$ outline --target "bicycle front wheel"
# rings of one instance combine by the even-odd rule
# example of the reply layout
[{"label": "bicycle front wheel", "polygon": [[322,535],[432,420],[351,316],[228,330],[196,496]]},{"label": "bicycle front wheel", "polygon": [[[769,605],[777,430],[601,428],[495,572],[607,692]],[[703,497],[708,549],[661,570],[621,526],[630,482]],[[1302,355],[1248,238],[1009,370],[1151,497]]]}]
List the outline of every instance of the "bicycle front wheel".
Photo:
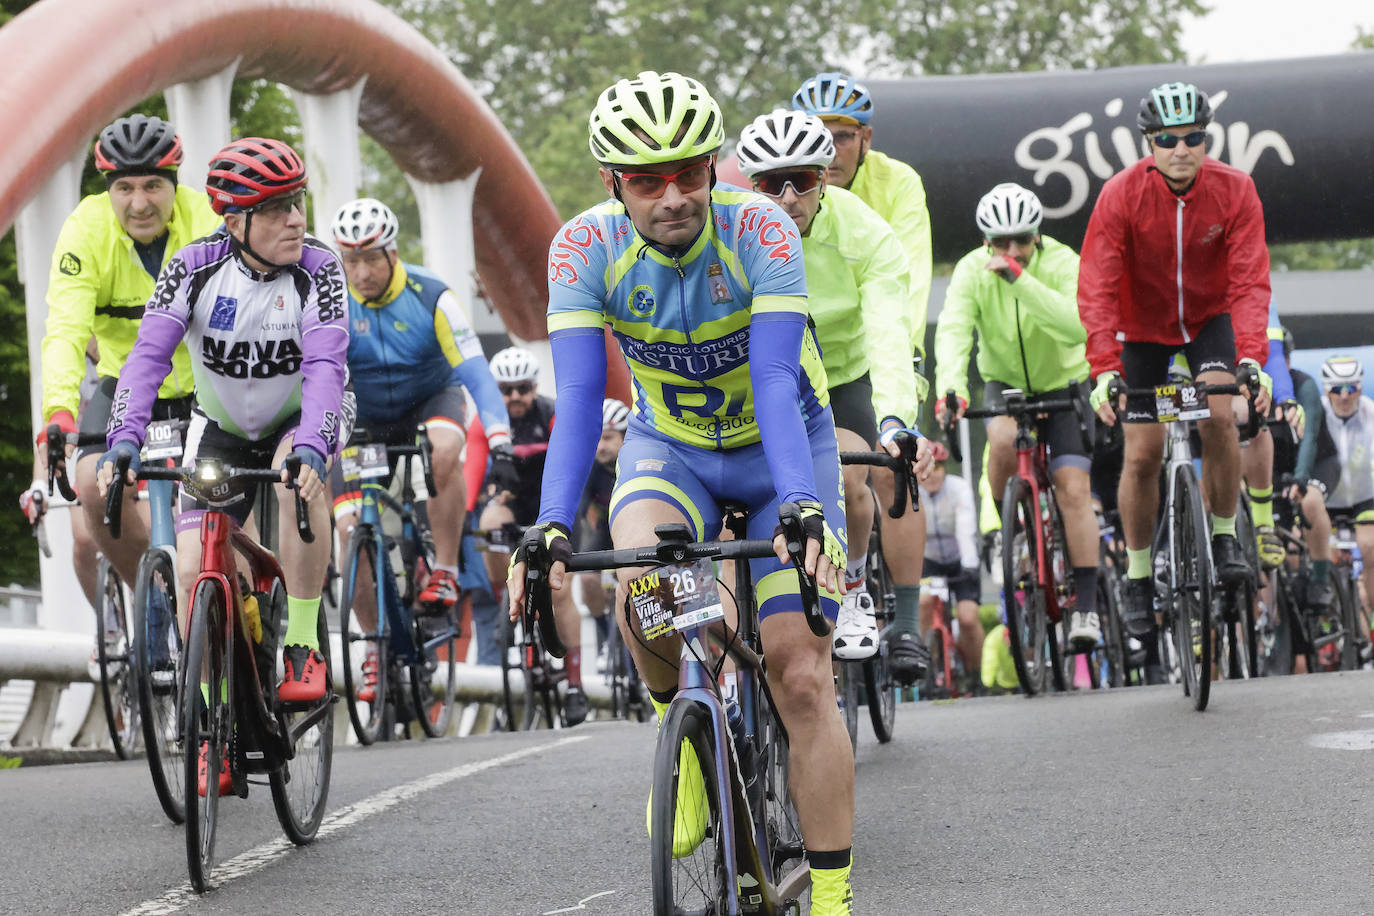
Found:
[{"label": "bicycle front wheel", "polygon": [[725,826],[717,793],[713,727],[709,713],[694,702],[683,700],[670,705],[658,734],[649,818],[654,916],[679,916],[683,914],[723,914],[728,912],[728,864],[724,859],[722,830]]},{"label": "bicycle front wheel", "polygon": [[1199,485],[1192,464],[1175,469],[1174,502],[1171,515],[1172,564],[1176,583],[1173,596],[1174,621],[1173,632],[1186,694],[1191,695],[1195,708],[1201,712],[1208,704],[1213,669],[1212,622],[1213,587],[1206,519]]},{"label": "bicycle front wheel", "polygon": [[[369,745],[386,736],[388,726],[387,705],[391,665],[389,635],[385,622],[385,610],[377,605],[377,557],[375,536],[370,525],[362,525],[355,529],[349,544],[343,568],[340,608],[341,657],[345,690],[344,695],[353,729],[361,745]],[[375,656],[375,682],[369,693],[358,679],[364,661],[359,661],[355,672],[354,655],[361,650],[365,661],[369,654]],[[361,602],[372,604],[377,624],[369,631],[360,624],[357,606]]]},{"label": "bicycle front wheel", "polygon": [[504,619],[500,627],[502,642],[502,658],[501,662],[503,699],[502,711],[505,718],[505,729],[511,731],[529,730],[535,713],[533,687],[528,670],[523,663],[527,651],[523,636],[517,638],[517,623]]},{"label": "bicycle front wheel", "polygon": [[1020,477],[1013,477],[1008,481],[1003,500],[1002,524],[1003,602],[1011,648],[1019,683],[1028,697],[1044,692],[1046,688],[1048,627],[1045,592],[1039,577],[1037,550],[1039,518],[1029,483]]},{"label": "bicycle front wheel", "polygon": [[[227,755],[232,728],[232,668],[225,624],[227,600],[220,582],[208,577],[197,584],[192,603],[192,613],[185,654],[186,664],[181,680],[184,781],[188,809],[185,824],[185,839],[190,882],[197,892],[204,893],[209,887],[213,861],[221,772],[228,763]],[[206,763],[203,778],[199,770],[202,757]]]},{"label": "bicycle front wheel", "polygon": [[108,729],[115,752],[121,761],[133,758],[138,734],[138,680],[122,580],[111,564],[102,556],[98,572],[98,598],[101,606],[97,616],[97,653],[100,675],[100,687]]},{"label": "bicycle front wheel", "polygon": [[[323,817],[331,775],[334,725],[332,676],[327,675],[324,699],[302,709],[293,707],[279,714],[279,720],[287,730],[292,746],[293,756],[269,774],[272,797],[279,821],[288,837],[297,845],[305,845],[312,841]],[[324,614],[317,617],[317,632],[326,672],[330,672],[330,638]],[[274,585],[274,596],[282,586],[279,582]]]},{"label": "bicycle front wheel", "polygon": [[1357,591],[1348,570],[1340,567],[1333,567],[1330,571],[1340,624],[1343,633],[1340,656],[1342,670],[1356,670],[1360,667],[1359,648],[1360,632],[1359,628]]},{"label": "bicycle front wheel", "polygon": [[880,644],[878,653],[863,662],[866,700],[874,732],[879,743],[887,743],[892,740],[895,721],[896,698],[886,651],[886,644]]},{"label": "bicycle front wheel", "polygon": [[425,616],[415,616],[412,621],[413,638],[416,649],[416,661],[411,667],[411,690],[418,722],[427,737],[436,738],[446,735],[452,723],[456,690],[457,637],[459,632],[458,609],[457,605],[442,613]]},{"label": "bicycle front wheel", "polygon": [[177,616],[177,581],[171,558],[162,549],[154,549],[145,554],[141,561],[134,594],[135,624],[135,655],[138,671],[139,716],[153,785],[161,807],[172,822],[178,824],[185,820],[185,785],[183,778],[185,751],[178,718],[177,666],[182,656],[182,639]]}]

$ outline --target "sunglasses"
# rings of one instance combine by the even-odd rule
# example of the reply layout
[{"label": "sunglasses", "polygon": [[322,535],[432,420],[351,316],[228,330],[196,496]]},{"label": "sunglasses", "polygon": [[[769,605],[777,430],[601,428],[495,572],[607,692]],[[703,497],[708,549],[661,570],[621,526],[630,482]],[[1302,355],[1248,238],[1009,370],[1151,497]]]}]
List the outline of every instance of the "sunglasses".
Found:
[{"label": "sunglasses", "polygon": [[686,194],[699,190],[709,182],[713,163],[710,158],[687,166],[672,174],[663,174],[650,172],[631,172],[619,170],[613,170],[614,175],[634,194],[638,197],[649,199],[661,198],[666,192],[669,183],[676,184],[680,192]]},{"label": "sunglasses", "polygon": [[289,214],[291,210],[298,209],[302,215],[306,215],[306,202],[307,192],[303,189],[291,194],[276,196],[252,208],[251,212],[268,217],[283,218]]},{"label": "sunglasses", "polygon": [[860,136],[859,132],[851,130],[840,130],[831,132],[832,139],[836,146],[846,146],[856,141]]},{"label": "sunglasses", "polygon": [[1327,389],[1329,394],[1344,395],[1351,395],[1359,393],[1361,389],[1360,385],[1354,384],[1342,384],[1333,386]]},{"label": "sunglasses", "polygon": [[998,237],[988,239],[988,244],[995,249],[1000,250],[1006,250],[1013,244],[1022,247],[1029,247],[1035,242],[1035,233],[1028,232],[1012,236]]},{"label": "sunglasses", "polygon": [[783,195],[787,186],[791,185],[795,194],[801,196],[819,188],[822,175],[821,171],[810,169],[780,170],[768,172],[755,176],[754,181],[756,188],[765,195],[777,198]]},{"label": "sunglasses", "polygon": [[1153,144],[1158,148],[1171,149],[1177,146],[1180,140],[1189,148],[1194,148],[1203,144],[1206,140],[1207,135],[1205,130],[1196,130],[1180,136],[1175,134],[1163,133],[1156,134],[1152,139]]},{"label": "sunglasses", "polygon": [[533,388],[533,383],[527,381],[514,384],[507,384],[497,385],[502,395],[511,395],[513,394],[526,395],[532,392]]}]

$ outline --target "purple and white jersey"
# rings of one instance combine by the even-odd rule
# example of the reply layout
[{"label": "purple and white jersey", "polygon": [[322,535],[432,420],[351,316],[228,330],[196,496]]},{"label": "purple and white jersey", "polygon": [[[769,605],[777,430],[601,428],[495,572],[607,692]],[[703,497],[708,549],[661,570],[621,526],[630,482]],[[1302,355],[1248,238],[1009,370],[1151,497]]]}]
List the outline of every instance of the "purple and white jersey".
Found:
[{"label": "purple and white jersey", "polygon": [[342,266],[333,251],[307,234],[300,263],[264,275],[251,270],[233,251],[228,233],[222,229],[179,250],[163,269],[139,327],[138,338],[120,374],[108,426],[108,445],[125,439],[141,446],[159,385],[170,370],[172,354],[183,338],[190,352],[198,407],[225,432],[255,441],[276,431],[283,421],[298,410],[302,413],[294,445],[311,447],[326,457],[338,450],[348,342],[346,286]]}]

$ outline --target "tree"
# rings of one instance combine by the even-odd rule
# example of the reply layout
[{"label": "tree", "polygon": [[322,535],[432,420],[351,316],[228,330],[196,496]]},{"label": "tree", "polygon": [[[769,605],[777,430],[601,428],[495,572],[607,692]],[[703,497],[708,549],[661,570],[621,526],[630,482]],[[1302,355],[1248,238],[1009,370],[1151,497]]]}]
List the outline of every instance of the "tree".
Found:
[{"label": "tree", "polygon": [[1126,65],[1180,59],[1179,25],[1182,14],[1202,12],[1200,0],[1050,0],[1030,7],[1013,0],[953,0],[941,3],[900,0],[794,0],[780,13],[776,5],[728,0],[705,0],[687,5],[667,0],[597,0],[581,3],[556,3],[549,0],[384,0],[435,42],[488,100],[544,182],[560,212],[568,216],[605,196],[591,168],[586,143],[586,119],[600,91],[615,79],[649,68],[705,76],[732,129],[787,101],[803,77],[819,70],[844,68],[863,75],[904,75]]}]

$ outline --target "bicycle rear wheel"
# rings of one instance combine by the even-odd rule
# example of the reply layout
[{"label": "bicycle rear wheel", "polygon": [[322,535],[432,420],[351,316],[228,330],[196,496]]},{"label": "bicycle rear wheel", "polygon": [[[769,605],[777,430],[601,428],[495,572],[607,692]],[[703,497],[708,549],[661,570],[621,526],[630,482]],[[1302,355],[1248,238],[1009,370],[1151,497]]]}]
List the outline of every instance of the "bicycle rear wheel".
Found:
[{"label": "bicycle rear wheel", "polygon": [[503,619],[500,629],[502,640],[502,697],[506,731],[529,730],[534,717],[534,698],[533,685],[524,663],[526,649],[523,638],[516,639],[516,623]]},{"label": "bicycle rear wheel", "polygon": [[1023,691],[1029,696],[1044,692],[1046,687],[1048,625],[1044,590],[1039,580],[1036,548],[1039,517],[1028,482],[1018,476],[1008,481],[1003,500],[1002,523],[1003,605],[1016,672]]},{"label": "bicycle rear wheel", "polygon": [[[284,832],[297,846],[312,842],[323,816],[328,794],[332,761],[334,718],[332,709],[334,693],[331,675],[327,675],[324,699],[305,708],[278,709],[278,720],[292,737],[293,756],[268,774],[275,809]],[[330,672],[330,639],[326,621],[322,613],[317,620],[317,631],[326,672]]]},{"label": "bicycle rear wheel", "polygon": [[[390,684],[390,643],[385,610],[377,606],[377,559],[375,535],[370,525],[361,525],[354,529],[347,551],[343,569],[340,611],[341,658],[345,691],[344,696],[354,731],[361,745],[370,745],[380,738],[388,737],[387,701]],[[370,702],[357,696],[362,684],[356,680],[354,661],[355,643],[363,648],[363,660],[359,660],[358,671],[369,653],[376,653],[376,682]],[[369,603],[373,604],[378,624],[367,633],[358,621],[356,606],[363,592],[367,593]],[[361,593],[357,587],[360,580],[364,585]]]},{"label": "bicycle rear wheel", "polygon": [[[460,606],[456,605],[442,613],[412,617],[412,631],[418,660],[411,667],[411,690],[419,724],[427,737],[436,738],[447,734],[452,723],[456,690],[457,638],[460,624],[457,618]],[[435,684],[436,674],[440,681]]]},{"label": "bicycle rear wheel", "polygon": [[860,662],[839,661],[835,663],[838,667],[836,678],[836,688],[842,715],[851,744],[851,748],[856,751],[858,740],[859,708],[862,692]]},{"label": "bicycle rear wheel", "polygon": [[[782,885],[790,874],[805,863],[805,849],[798,815],[789,789],[790,751],[785,734],[767,701],[760,702],[759,720],[762,740],[759,745],[764,756],[756,772],[763,779],[765,823],[775,885]],[[790,912],[784,908],[793,902],[799,906],[797,912],[805,912],[810,906],[809,878],[804,889],[794,900],[783,900],[781,912]]]},{"label": "bicycle rear wheel", "polygon": [[1343,633],[1343,639],[1341,647],[1341,669],[1346,670],[1357,670],[1360,666],[1359,647],[1360,629],[1359,631],[1357,593],[1347,568],[1333,566],[1329,573],[1332,579],[1333,590]]},{"label": "bicycle rear wheel", "polygon": [[[226,638],[225,616],[227,599],[220,583],[211,577],[197,583],[193,599],[190,627],[185,649],[186,664],[181,679],[183,764],[187,804],[185,838],[189,877],[196,891],[202,893],[208,889],[212,872],[218,807],[220,774],[225,763],[233,728],[231,648]],[[199,792],[199,760],[204,747],[207,760],[204,795]]]},{"label": "bicycle rear wheel", "polygon": [[892,740],[895,721],[896,699],[885,644],[880,644],[878,653],[864,661],[864,684],[867,704],[874,732],[879,743],[887,743]]},{"label": "bicycle rear wheel", "polygon": [[1176,468],[1173,511],[1170,519],[1172,552],[1171,561],[1179,584],[1172,597],[1174,616],[1173,632],[1186,694],[1191,695],[1197,711],[1205,710],[1209,699],[1213,665],[1212,627],[1213,599],[1212,574],[1206,521],[1198,482],[1192,464]]},{"label": "bicycle rear wheel", "polygon": [[97,614],[96,633],[97,656],[100,674],[100,686],[107,726],[115,752],[121,761],[133,758],[139,730],[138,670],[135,661],[122,580],[111,564],[102,556],[98,571],[98,596],[101,606]]},{"label": "bicycle rear wheel", "polygon": [[921,694],[923,699],[949,699],[952,695],[948,663],[949,647],[940,628],[933,626],[924,639],[930,653],[930,661],[921,688]]},{"label": "bicycle rear wheel", "polygon": [[[685,914],[723,914],[727,912],[728,872],[722,840],[723,819],[717,790],[713,727],[709,713],[694,702],[683,700],[671,704],[660,727],[655,754],[653,786],[649,812],[653,901],[655,916],[681,916]],[[695,751],[697,772],[685,772],[682,749],[685,742]],[[682,795],[683,823],[674,835],[679,795]]]},{"label": "bicycle rear wheel", "polygon": [[161,807],[172,822],[178,824],[185,820],[184,746],[178,715],[178,688],[177,667],[182,656],[182,638],[177,616],[177,581],[171,558],[160,548],[146,552],[141,561],[134,594],[135,624],[135,657],[138,670],[139,717],[153,785]]}]

